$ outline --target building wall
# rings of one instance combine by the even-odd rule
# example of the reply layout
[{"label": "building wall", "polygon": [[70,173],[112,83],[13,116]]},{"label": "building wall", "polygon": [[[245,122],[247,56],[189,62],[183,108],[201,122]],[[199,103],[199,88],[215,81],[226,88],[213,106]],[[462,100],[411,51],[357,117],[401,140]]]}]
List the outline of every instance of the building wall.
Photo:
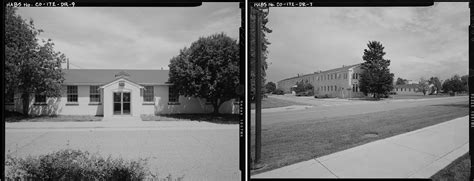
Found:
[{"label": "building wall", "polygon": [[417,88],[394,88],[394,93],[395,91],[397,95],[423,95],[423,93],[421,92],[417,92]]},{"label": "building wall", "polygon": [[[212,105],[206,104],[206,99],[195,98],[180,96],[179,99],[179,104],[169,103],[169,86],[154,86],[155,100],[154,105],[143,105],[143,110],[142,114],[163,114],[186,113],[210,113],[214,111]],[[225,113],[238,114],[238,105],[235,105],[234,102],[236,100],[231,100],[224,103],[219,109],[220,113]]]},{"label": "building wall", "polygon": [[[89,86],[83,85],[78,85],[78,104],[72,104],[67,102],[67,87],[65,84],[61,89],[61,97],[57,98],[51,97],[47,97],[46,104],[38,104],[35,102],[35,98],[34,94],[31,94],[29,104],[29,111],[28,111],[30,115],[59,115],[57,114],[66,115],[103,115],[103,106],[99,104],[90,104],[89,91]],[[21,99],[21,95],[17,93],[15,96],[15,105],[6,105],[5,109],[10,111],[21,112],[23,111],[22,103]]]},{"label": "building wall", "polygon": [[[47,98],[47,104],[39,105],[34,103],[34,95],[31,95],[30,99],[29,112],[30,115],[86,115],[113,116],[113,92],[120,90],[131,91],[131,116],[139,116],[142,114],[155,114],[194,113],[209,113],[213,111],[212,105],[208,105],[204,99],[192,98],[180,96],[179,100],[179,104],[168,104],[169,94],[168,85],[155,85],[154,88],[155,101],[151,104],[143,102],[143,95],[139,88],[126,83],[123,88],[119,88],[118,83],[105,88],[101,93],[101,104],[90,104],[89,91],[90,86],[84,85],[78,85],[78,104],[73,104],[67,103],[67,87],[63,85],[60,98]],[[219,109],[220,113],[226,113],[235,114],[239,113],[239,106],[235,100],[230,100],[221,105]],[[14,104],[8,104],[4,106],[6,110],[18,112],[22,112],[22,105],[20,97],[20,94],[15,94],[16,98]]]},{"label": "building wall", "polygon": [[[309,74],[284,80],[278,82],[278,88],[283,90],[286,93],[290,93],[291,87],[301,80],[306,81],[306,80],[313,85],[315,94],[317,96],[323,96],[344,98],[361,97],[363,96],[363,94],[358,87],[359,81],[353,77],[353,72],[358,74],[357,78],[359,78],[361,71],[360,66],[352,66],[347,68],[337,69],[331,71],[317,72],[313,74]],[[353,90],[353,84],[355,89]]]}]

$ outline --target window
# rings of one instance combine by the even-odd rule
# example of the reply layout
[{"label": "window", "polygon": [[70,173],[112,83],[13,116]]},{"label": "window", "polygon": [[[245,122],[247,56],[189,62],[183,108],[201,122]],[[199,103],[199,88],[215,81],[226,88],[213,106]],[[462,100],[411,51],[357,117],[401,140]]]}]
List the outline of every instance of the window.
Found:
[{"label": "window", "polygon": [[335,86],[335,91],[337,91],[337,86]]},{"label": "window", "polygon": [[46,96],[41,94],[35,94],[35,102],[36,104],[40,103],[41,104],[45,104],[46,102]]},{"label": "window", "polygon": [[408,91],[411,91],[411,88],[408,88]]},{"label": "window", "polygon": [[72,102],[77,103],[78,101],[78,91],[77,86],[67,86],[67,102]]},{"label": "window", "polygon": [[146,102],[153,102],[154,100],[154,86],[145,86],[144,94],[143,97],[143,101]]},{"label": "window", "polygon": [[171,103],[178,103],[179,101],[179,95],[177,91],[175,91],[170,85],[169,90],[169,100],[167,100]]},{"label": "window", "polygon": [[90,102],[96,102],[96,103],[100,102],[100,95],[99,86],[90,86]]}]

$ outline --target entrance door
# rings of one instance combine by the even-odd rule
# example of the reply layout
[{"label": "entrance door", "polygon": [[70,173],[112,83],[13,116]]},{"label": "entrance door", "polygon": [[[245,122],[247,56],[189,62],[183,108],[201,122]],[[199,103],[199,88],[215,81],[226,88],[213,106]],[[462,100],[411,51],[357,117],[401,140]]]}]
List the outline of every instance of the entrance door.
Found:
[{"label": "entrance door", "polygon": [[114,92],[113,95],[113,111],[114,115],[129,115],[131,112],[131,96],[130,92]]}]

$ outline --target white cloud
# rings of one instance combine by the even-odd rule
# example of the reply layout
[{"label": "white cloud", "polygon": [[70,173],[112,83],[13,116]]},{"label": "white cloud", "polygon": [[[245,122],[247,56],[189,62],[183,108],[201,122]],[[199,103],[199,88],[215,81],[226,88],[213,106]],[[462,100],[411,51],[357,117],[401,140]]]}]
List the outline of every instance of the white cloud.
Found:
[{"label": "white cloud", "polygon": [[154,68],[168,68],[169,60],[178,53],[181,49],[195,41],[201,36],[207,36],[214,33],[223,32],[234,38],[238,38],[238,29],[240,25],[240,10],[237,3],[204,3],[199,7],[108,7],[46,8],[20,8],[18,12],[24,18],[32,18],[35,22],[35,26],[45,31],[40,37],[45,39],[51,38],[55,44],[55,49],[64,53],[75,64],[85,68],[143,68],[147,69]]},{"label": "white cloud", "polygon": [[434,6],[428,7],[384,7],[362,8],[356,7],[334,8],[274,8],[270,9],[269,21],[268,26],[274,31],[267,36],[272,44],[268,47],[270,52],[268,60],[272,63],[267,71],[267,80],[275,82],[298,73],[310,73],[321,69],[325,70],[339,67],[343,65],[358,63],[362,62],[362,55],[368,41],[374,40],[379,41],[385,46],[386,58],[391,60],[391,69],[395,76],[416,80],[420,77],[440,76],[444,79],[455,74],[467,74],[468,58],[468,37],[467,30],[469,23],[469,9],[466,3],[438,3]]}]

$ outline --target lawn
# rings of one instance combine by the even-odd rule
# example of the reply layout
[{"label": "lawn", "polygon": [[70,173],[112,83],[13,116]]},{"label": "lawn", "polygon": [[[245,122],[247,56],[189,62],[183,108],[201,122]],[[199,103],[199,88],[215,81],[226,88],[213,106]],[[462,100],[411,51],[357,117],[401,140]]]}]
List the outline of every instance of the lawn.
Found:
[{"label": "lawn", "polygon": [[455,181],[462,180],[469,180],[470,175],[471,163],[469,153],[466,154],[457,159],[445,168],[441,170],[430,178],[433,180],[438,181],[457,180]]},{"label": "lawn", "polygon": [[[251,173],[254,174],[278,168],[295,163],[319,157],[364,144],[370,142],[407,132],[468,115],[468,104],[465,102],[457,104],[451,104],[410,108],[405,108],[389,111],[337,117],[316,119],[316,120],[289,122],[283,122],[262,126],[262,153],[261,158],[262,162],[266,164],[265,168]],[[252,143],[251,150],[254,150],[254,143]],[[253,132],[251,138],[255,138]]]},{"label": "lawn", "polygon": [[103,120],[101,116],[81,115],[67,115],[47,116],[42,116],[28,117],[20,113],[15,112],[5,111],[5,121],[8,122],[84,122],[99,121]]},{"label": "lawn", "polygon": [[438,95],[391,95],[390,94],[391,98],[396,99],[424,99],[435,98],[452,97],[447,94],[440,94]]},{"label": "lawn", "polygon": [[[308,104],[307,104],[291,101],[279,99],[277,98],[267,97],[262,100],[262,109],[270,108],[283,107],[295,105],[310,105]],[[251,105],[251,109],[254,110],[255,108],[255,103],[252,103]]]},{"label": "lawn", "polygon": [[163,115],[141,115],[141,119],[144,121],[178,121],[182,120],[187,121],[192,120],[190,121],[195,121],[202,122],[200,121],[222,124],[236,124],[240,123],[239,114],[220,114],[216,115],[210,114],[165,114]]}]

